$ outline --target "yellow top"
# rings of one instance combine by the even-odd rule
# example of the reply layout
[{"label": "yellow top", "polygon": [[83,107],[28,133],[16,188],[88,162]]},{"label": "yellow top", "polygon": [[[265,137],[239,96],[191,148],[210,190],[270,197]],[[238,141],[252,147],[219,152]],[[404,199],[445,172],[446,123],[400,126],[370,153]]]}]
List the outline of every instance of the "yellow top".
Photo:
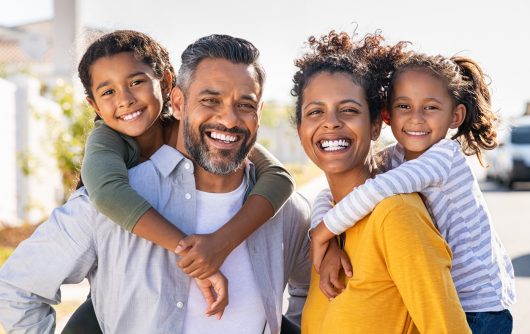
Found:
[{"label": "yellow top", "polygon": [[371,214],[346,231],[345,251],[349,256],[353,269],[353,277],[347,280],[345,290],[332,301],[328,301],[319,288],[319,276],[313,269],[308,297],[302,315],[302,333],[308,334],[317,333],[379,333],[383,334],[400,333],[471,333],[461,306],[450,274],[452,254],[448,245],[434,226],[423,203],[417,194],[392,196],[380,202]]}]

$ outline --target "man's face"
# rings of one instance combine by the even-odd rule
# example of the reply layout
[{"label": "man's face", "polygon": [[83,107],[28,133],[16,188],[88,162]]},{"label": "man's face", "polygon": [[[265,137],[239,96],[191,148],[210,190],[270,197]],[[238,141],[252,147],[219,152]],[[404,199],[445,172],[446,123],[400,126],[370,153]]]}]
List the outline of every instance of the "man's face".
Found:
[{"label": "man's face", "polygon": [[201,167],[212,174],[223,175],[230,174],[240,166],[253,146],[255,142],[259,125],[259,115],[262,105],[260,101],[261,87],[257,81],[254,67],[243,64],[235,64],[227,60],[218,58],[209,58],[201,61],[198,65],[191,83],[185,92],[178,90],[178,96],[173,103],[176,117],[182,121],[177,148],[182,152],[186,152]]}]

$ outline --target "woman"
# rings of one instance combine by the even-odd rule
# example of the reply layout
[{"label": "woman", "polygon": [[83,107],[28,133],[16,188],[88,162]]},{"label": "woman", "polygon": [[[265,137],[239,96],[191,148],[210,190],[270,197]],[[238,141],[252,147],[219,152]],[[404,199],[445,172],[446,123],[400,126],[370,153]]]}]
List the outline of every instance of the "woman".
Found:
[{"label": "woman", "polygon": [[[302,316],[302,333],[470,333],[450,275],[451,261],[450,249],[434,226],[418,194],[394,196],[381,201],[371,214],[345,233],[343,249],[353,266],[353,275],[349,278],[341,277],[336,287],[344,284],[345,288],[336,298],[329,300],[319,289],[320,275],[313,269],[309,294]],[[393,48],[381,46],[382,36],[369,36],[360,42],[353,42],[347,34],[332,32],[318,40],[312,36],[308,41],[312,50],[296,61],[298,71],[294,77],[293,95],[297,97],[295,118],[300,139],[306,153],[316,165],[324,171],[335,202],[339,201],[354,188],[373,176],[374,170],[370,152],[371,142],[378,138],[381,125],[379,112],[383,103],[382,90]],[[325,261],[336,252],[336,243],[331,243],[319,273],[327,282],[329,273]]]}]

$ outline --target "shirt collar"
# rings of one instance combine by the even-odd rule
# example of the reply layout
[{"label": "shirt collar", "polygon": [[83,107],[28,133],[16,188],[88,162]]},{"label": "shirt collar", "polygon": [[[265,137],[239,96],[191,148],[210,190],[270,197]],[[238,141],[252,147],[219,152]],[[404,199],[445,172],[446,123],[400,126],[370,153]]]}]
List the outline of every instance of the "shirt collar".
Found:
[{"label": "shirt collar", "polygon": [[[183,154],[174,148],[167,145],[162,145],[150,158],[150,159],[163,176],[166,177],[178,166],[180,162],[187,159]],[[247,159],[244,163],[245,175],[250,182],[248,183],[252,188],[256,181],[255,172],[255,165]]]},{"label": "shirt collar", "polygon": [[160,172],[164,177],[168,177],[171,172],[176,168],[181,161],[186,158],[177,150],[167,145],[162,145],[150,158],[154,165]]}]

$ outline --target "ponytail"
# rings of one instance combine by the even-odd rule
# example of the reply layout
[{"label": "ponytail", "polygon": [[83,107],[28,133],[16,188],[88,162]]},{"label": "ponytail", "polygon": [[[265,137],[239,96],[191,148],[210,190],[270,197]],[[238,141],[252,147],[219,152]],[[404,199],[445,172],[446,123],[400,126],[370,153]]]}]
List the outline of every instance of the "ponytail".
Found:
[{"label": "ponytail", "polygon": [[[485,75],[482,70],[476,62],[470,58],[459,56],[455,56],[450,59],[458,66],[462,79],[462,83],[452,94],[456,104],[464,104],[466,108],[466,116],[463,122],[459,127],[457,133],[452,137],[459,141],[462,147],[463,152],[467,155],[476,154],[482,166],[484,165],[481,153],[481,149],[490,150],[498,146],[495,124],[497,117],[491,109],[491,97]],[[451,93],[452,87],[449,87]]]}]

